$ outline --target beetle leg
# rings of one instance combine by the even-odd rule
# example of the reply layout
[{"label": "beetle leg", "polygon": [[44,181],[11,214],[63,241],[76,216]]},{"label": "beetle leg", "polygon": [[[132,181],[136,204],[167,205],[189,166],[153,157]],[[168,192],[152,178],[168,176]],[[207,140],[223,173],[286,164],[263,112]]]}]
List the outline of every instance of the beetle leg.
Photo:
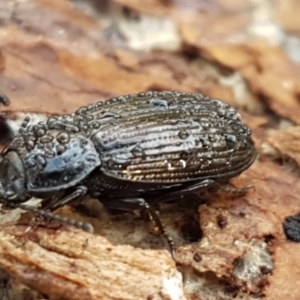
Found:
[{"label": "beetle leg", "polygon": [[227,186],[223,187],[219,185],[221,184],[214,180],[210,179],[206,179],[193,185],[185,187],[182,189],[175,192],[172,192],[168,195],[172,196],[188,194],[193,193],[197,193],[204,190],[212,190],[218,192],[223,192],[239,194],[245,194],[249,189],[254,188],[251,184],[245,186],[241,188],[235,188]]},{"label": "beetle leg", "polygon": [[218,189],[218,193],[219,191],[222,192],[226,192],[230,193],[239,194],[243,195],[244,194],[249,190],[253,188],[254,189],[256,188],[253,185],[249,184],[241,188],[225,187],[221,187]]},{"label": "beetle leg", "polygon": [[184,195],[185,194],[197,193],[201,191],[210,189],[214,189],[218,190],[220,188],[220,184],[216,181],[211,179],[206,179],[198,183],[197,181],[197,183],[183,188],[177,191],[169,193],[168,196]]},{"label": "beetle leg", "polygon": [[56,215],[48,211],[45,211],[28,205],[22,204],[21,203],[18,207],[24,210],[32,212],[44,218],[49,219],[55,220],[61,223],[63,223],[71,225],[84,230],[88,232],[93,232],[93,228],[91,224],[71,219]]},{"label": "beetle leg", "polygon": [[49,207],[47,207],[47,210],[43,209],[39,209],[28,205],[22,204],[18,204],[18,207],[24,210],[26,210],[34,213],[44,218],[59,221],[57,222],[68,224],[84,230],[89,232],[93,232],[93,227],[91,224],[74,220],[60,216],[57,215],[51,212],[60,207],[77,199],[79,199],[86,195],[87,191],[87,187],[83,186],[78,186],[75,191],[59,200],[52,205],[49,205]]},{"label": "beetle leg", "polygon": [[106,207],[129,211],[131,210],[140,209],[144,209],[149,215],[152,221],[158,228],[161,234],[167,242],[169,246],[172,257],[175,259],[175,244],[173,240],[165,230],[163,225],[158,215],[155,210],[151,207],[145,199],[141,198],[129,198],[125,199],[113,199],[101,200]]},{"label": "beetle leg", "polygon": [[82,185],[79,186],[78,185],[75,191],[74,191],[70,194],[66,196],[59,200],[49,207],[52,211],[62,206],[79,199],[83,198],[87,193],[87,187]]}]

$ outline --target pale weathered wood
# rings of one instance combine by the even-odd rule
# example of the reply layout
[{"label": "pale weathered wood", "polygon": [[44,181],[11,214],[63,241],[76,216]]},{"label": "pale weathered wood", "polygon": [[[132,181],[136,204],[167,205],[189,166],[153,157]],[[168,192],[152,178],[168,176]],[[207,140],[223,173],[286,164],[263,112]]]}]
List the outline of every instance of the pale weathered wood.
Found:
[{"label": "pale weathered wood", "polygon": [[101,236],[91,234],[72,228],[49,229],[41,226],[33,229],[28,233],[24,235],[25,226],[8,226],[3,228],[0,233],[0,266],[5,269],[22,283],[38,291],[48,295],[53,299],[70,299],[74,300],[97,299],[185,299],[182,284],[182,278],[168,252],[164,250],[142,250],[130,246],[120,245],[114,246]]}]

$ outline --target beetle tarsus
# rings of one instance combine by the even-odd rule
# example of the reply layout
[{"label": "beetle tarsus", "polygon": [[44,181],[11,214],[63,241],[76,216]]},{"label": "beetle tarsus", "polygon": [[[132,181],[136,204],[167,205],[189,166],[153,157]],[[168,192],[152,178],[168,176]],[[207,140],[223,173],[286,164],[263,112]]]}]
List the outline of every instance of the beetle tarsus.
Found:
[{"label": "beetle tarsus", "polygon": [[160,218],[159,217],[155,210],[143,199],[140,199],[144,201],[141,201],[140,203],[141,207],[145,209],[148,213],[154,224],[155,225],[157,226],[162,236],[164,237],[168,244],[170,249],[171,254],[173,259],[175,259],[175,255],[176,249],[175,244],[172,238],[165,230]]},{"label": "beetle tarsus", "polygon": [[220,187],[218,191],[219,192],[225,192],[234,194],[243,195],[249,190],[252,189],[256,190],[255,189],[255,187],[253,185],[249,184],[241,188],[225,187]]}]

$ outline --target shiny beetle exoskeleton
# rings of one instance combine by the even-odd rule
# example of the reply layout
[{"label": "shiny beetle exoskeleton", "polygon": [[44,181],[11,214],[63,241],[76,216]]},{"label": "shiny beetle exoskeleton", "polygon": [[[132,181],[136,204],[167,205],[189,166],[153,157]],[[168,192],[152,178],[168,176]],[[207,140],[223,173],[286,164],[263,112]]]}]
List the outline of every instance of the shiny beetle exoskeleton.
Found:
[{"label": "shiny beetle exoskeleton", "polygon": [[[64,220],[51,213],[54,209],[88,195],[101,200],[107,207],[127,210],[139,208],[143,208],[147,210],[174,252],[174,245],[171,238],[165,232],[158,216],[148,203],[153,198],[162,200],[167,196],[190,194],[216,187],[241,173],[252,165],[256,157],[256,152],[250,129],[245,126],[234,108],[217,99],[211,99],[202,95],[177,92],[148,92],[113,98],[105,102],[100,102],[83,107],[73,114],[50,118],[46,121],[31,125],[29,119],[25,119],[18,133],[13,140],[3,151],[0,158],[0,202],[11,207],[18,207],[33,211],[45,217]],[[48,211],[36,209],[22,203],[34,196],[43,199],[47,204]],[[73,223],[80,227],[87,224]],[[4,98],[3,104],[8,104],[8,100]]]}]

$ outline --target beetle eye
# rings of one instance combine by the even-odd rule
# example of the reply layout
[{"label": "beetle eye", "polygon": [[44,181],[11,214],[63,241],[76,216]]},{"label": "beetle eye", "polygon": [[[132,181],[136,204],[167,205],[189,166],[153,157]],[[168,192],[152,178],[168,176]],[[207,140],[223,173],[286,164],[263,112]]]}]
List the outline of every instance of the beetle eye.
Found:
[{"label": "beetle eye", "polygon": [[11,151],[4,155],[0,161],[0,179],[1,183],[0,190],[0,195],[4,198],[8,200],[20,201],[22,202],[26,197],[25,177],[23,165],[19,156],[16,152]]}]

